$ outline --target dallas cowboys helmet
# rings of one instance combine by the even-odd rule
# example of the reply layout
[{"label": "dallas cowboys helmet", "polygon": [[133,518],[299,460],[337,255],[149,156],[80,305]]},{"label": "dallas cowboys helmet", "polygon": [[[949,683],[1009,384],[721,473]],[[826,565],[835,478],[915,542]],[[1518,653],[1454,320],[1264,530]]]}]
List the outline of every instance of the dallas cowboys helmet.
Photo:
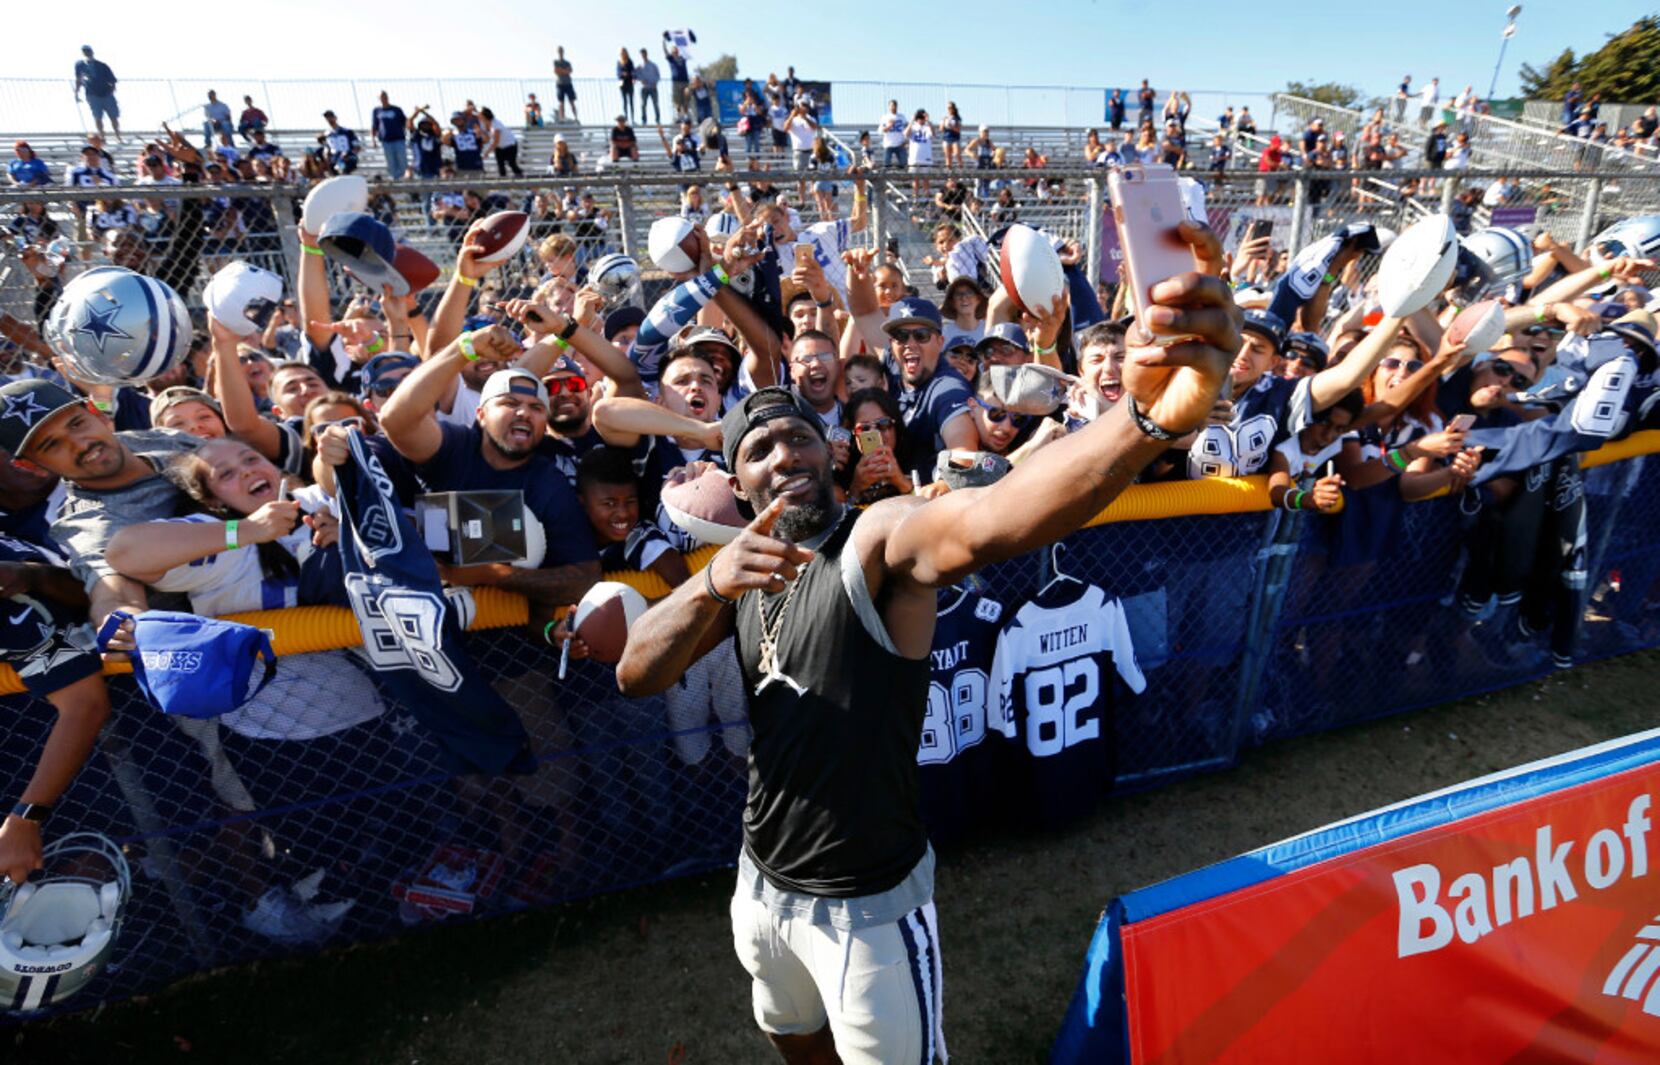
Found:
[{"label": "dallas cowboys helmet", "polygon": [[1645,258],[1653,258],[1660,254],[1660,215],[1638,215],[1617,222],[1593,238],[1592,245],[1603,258],[1613,258],[1624,255]]},{"label": "dallas cowboys helmet", "polygon": [[705,223],[705,230],[711,242],[721,242],[735,234],[742,228],[742,223],[738,216],[729,211],[720,211],[711,215]]},{"label": "dallas cowboys helmet", "polygon": [[628,305],[640,306],[643,301],[638,262],[626,255],[613,253],[604,256],[594,262],[588,272],[588,286],[604,297],[606,313]]},{"label": "dallas cowboys helmet", "polygon": [[1493,226],[1476,232],[1462,239],[1457,269],[1455,294],[1459,301],[1466,304],[1501,293],[1505,288],[1525,277],[1532,264],[1533,254],[1531,241],[1516,230],[1506,227]]},{"label": "dallas cowboys helmet", "polygon": [[183,301],[171,287],[159,280],[121,267],[100,267],[79,275],[67,284],[48,318],[45,339],[74,378],[91,383],[117,385],[140,383],[174,368],[187,357],[193,328]]},{"label": "dallas cowboys helmet", "polygon": [[203,290],[203,302],[214,318],[239,336],[250,337],[263,330],[280,303],[283,290],[283,280],[279,275],[243,261],[233,261],[215,273]]},{"label": "dallas cowboys helmet", "polygon": [[64,1002],[85,987],[109,961],[131,891],[131,873],[125,857],[111,840],[98,833],[83,832],[64,835],[43,848],[44,875],[37,880],[0,888],[0,1009],[12,1012],[30,1012]]}]

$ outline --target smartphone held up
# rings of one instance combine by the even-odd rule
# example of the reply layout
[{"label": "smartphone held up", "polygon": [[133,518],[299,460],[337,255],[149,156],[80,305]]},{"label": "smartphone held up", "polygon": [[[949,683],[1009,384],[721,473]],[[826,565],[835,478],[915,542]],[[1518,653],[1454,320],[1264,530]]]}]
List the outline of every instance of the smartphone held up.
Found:
[{"label": "smartphone held up", "polygon": [[[1185,192],[1175,170],[1167,165],[1129,166],[1110,172],[1108,180],[1113,215],[1123,256],[1124,270],[1129,279],[1131,305],[1139,322],[1152,301],[1151,288],[1168,279],[1191,271],[1196,267],[1190,247],[1180,239],[1176,228],[1189,217],[1191,192]],[[1156,336],[1154,343],[1166,345],[1183,339],[1179,336]]]}]

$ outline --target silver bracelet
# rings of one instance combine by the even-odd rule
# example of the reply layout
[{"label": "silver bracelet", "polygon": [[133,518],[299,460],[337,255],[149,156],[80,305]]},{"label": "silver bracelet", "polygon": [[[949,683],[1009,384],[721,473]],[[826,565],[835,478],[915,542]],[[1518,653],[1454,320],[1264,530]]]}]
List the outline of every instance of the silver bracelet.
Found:
[{"label": "silver bracelet", "polygon": [[723,605],[736,606],[737,600],[724,596],[715,587],[712,574],[713,561],[712,557],[710,561],[704,568],[705,582],[706,589],[712,598]]}]

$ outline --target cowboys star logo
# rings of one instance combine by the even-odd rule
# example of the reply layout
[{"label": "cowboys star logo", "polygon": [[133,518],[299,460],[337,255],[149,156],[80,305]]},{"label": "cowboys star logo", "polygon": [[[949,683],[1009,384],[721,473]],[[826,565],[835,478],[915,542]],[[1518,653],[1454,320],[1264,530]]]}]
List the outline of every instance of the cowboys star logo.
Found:
[{"label": "cowboys star logo", "polygon": [[48,412],[32,391],[7,396],[4,400],[4,410],[0,412],[0,418],[18,418],[31,427],[37,419]]},{"label": "cowboys star logo", "polygon": [[105,342],[110,336],[130,340],[134,338],[114,323],[113,319],[122,309],[121,304],[111,301],[110,306],[102,311],[94,310],[89,304],[84,320],[72,331],[78,334],[84,334],[92,337],[101,355],[105,352]]}]

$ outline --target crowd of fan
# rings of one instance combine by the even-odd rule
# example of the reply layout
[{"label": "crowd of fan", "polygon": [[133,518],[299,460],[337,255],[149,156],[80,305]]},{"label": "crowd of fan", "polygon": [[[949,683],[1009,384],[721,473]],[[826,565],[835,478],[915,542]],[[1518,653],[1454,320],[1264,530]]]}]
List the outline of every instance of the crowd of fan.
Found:
[{"label": "crowd of fan", "polygon": [[[694,540],[659,504],[664,485],[723,464],[719,415],[748,392],[777,383],[796,390],[818,414],[833,452],[839,494],[855,505],[993,479],[1122,402],[1128,320],[1121,293],[1089,284],[1075,244],[1061,247],[1067,290],[1053,305],[1023,309],[997,281],[992,249],[946,221],[935,232],[934,276],[917,285],[887,251],[858,246],[870,214],[863,173],[854,169],[849,215],[827,202],[810,226],[767,183],[727,185],[716,204],[690,189],[672,243],[690,263],[655,301],[616,301],[589,284],[580,233],[547,231],[501,271],[479,260],[477,221],[507,201],[468,192],[430,202],[431,215],[452,227],[458,250],[441,294],[347,291],[303,228],[294,297],[251,339],[202,319],[188,363],[139,387],[94,386],[69,379],[35,330],[9,328],[4,353],[0,525],[5,593],[49,601],[60,631],[51,652],[90,662],[81,672],[19,661],[30,690],[59,704],[61,724],[80,738],[56,749],[85,755],[109,706],[81,622],[171,599],[210,615],[338,599],[327,570],[340,527],[333,482],[353,429],[363,433],[406,507],[422,492],[519,490],[535,531],[524,563],[440,567],[451,585],[493,585],[528,597],[536,639],[572,640],[555,618],[607,570],[650,570],[672,585],[685,581]],[[1624,257],[1603,262],[1541,234],[1510,292],[1512,329],[1492,353],[1466,352],[1446,335],[1457,305],[1442,300],[1404,320],[1381,317],[1362,268],[1376,233],[1361,223],[1328,238],[1318,279],[1303,284],[1266,235],[1241,242],[1226,265],[1247,310],[1243,345],[1208,426],[1172,444],[1144,482],[1267,473],[1276,507],[1334,515],[1348,494],[1391,482],[1402,501],[1467,489],[1485,458],[1467,432],[1525,424],[1549,413],[1518,396],[1552,376],[1557,357],[1652,302],[1638,275],[1654,264]],[[255,247],[228,244],[223,218],[234,215],[265,254],[281,255],[268,201],[238,200],[231,186],[221,198],[100,202],[86,224],[121,235],[109,258],[188,290],[199,267]],[[200,151],[178,133],[142,147],[138,183],[277,181],[292,173],[255,114],[232,124],[225,110]],[[482,171],[486,150],[516,170],[489,109],[457,112],[443,132],[423,107],[407,118],[383,98],[373,137],[387,148],[393,131],[414,137],[413,171]],[[883,155],[860,163],[927,165],[934,128],[923,111],[906,120],[894,104],[878,130]],[[363,723],[349,698],[325,721],[247,723],[253,735],[306,738]],[[809,99],[796,96],[784,121],[797,168],[808,169],[820,144]],[[9,819],[0,831],[0,870],[16,875],[39,857],[39,836]],[[351,169],[359,140],[331,122],[304,166]],[[140,240],[189,223],[210,237],[189,262]],[[961,119],[951,107],[938,129],[950,160],[985,157],[989,131],[960,146]],[[534,194],[533,211],[599,226],[603,215],[587,201]],[[72,184],[116,183],[113,161],[96,140],[68,176]],[[37,249],[57,223],[28,207],[8,223]],[[1502,509],[1520,475],[1484,485],[1478,503]],[[784,106],[770,86],[745,98],[752,119]],[[703,108],[695,81],[675,71],[675,102]],[[49,803],[74,774],[61,765],[33,799]],[[1126,159],[1093,139],[1091,163]],[[49,311],[56,289],[43,283],[38,315]],[[1304,154],[1329,151],[1318,131]],[[1643,359],[1654,359],[1652,318]],[[16,407],[50,416],[6,417]]]}]

